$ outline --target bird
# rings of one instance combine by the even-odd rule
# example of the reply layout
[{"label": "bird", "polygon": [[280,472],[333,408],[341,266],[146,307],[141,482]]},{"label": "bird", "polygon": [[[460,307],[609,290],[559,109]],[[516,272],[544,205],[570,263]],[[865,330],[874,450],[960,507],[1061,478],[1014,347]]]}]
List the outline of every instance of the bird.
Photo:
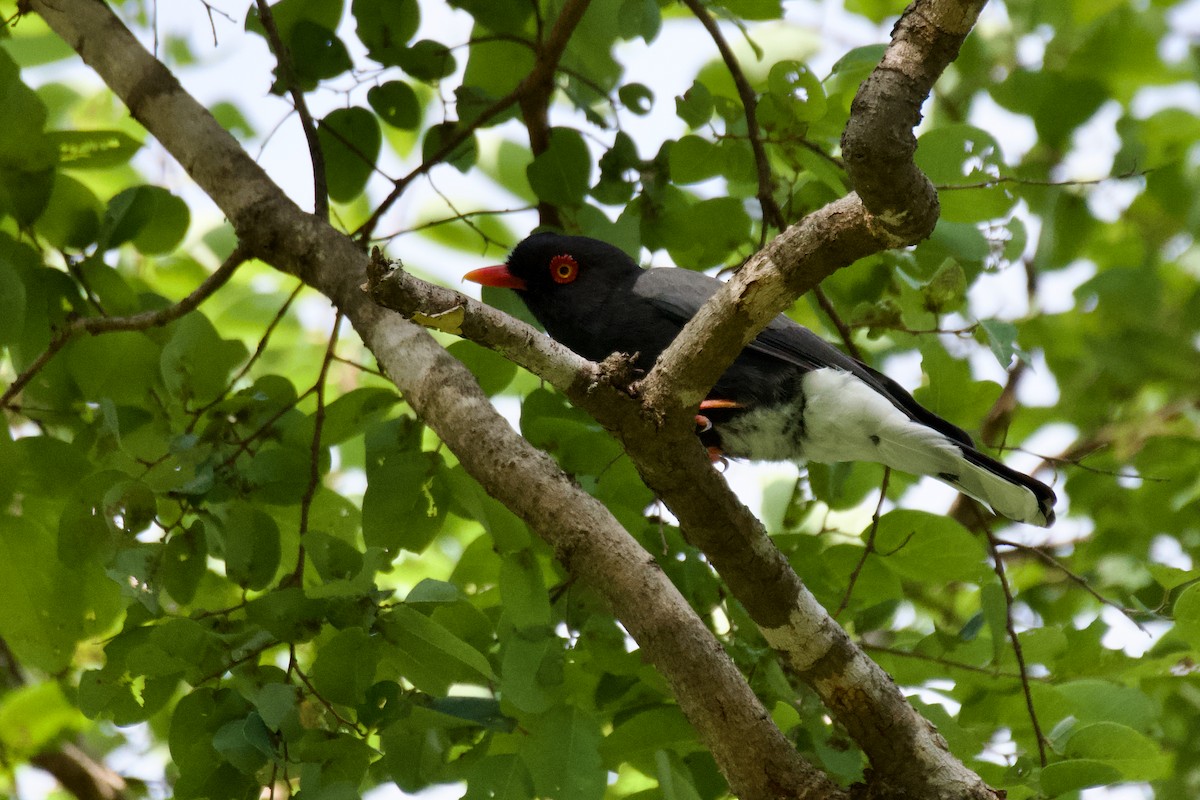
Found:
[{"label": "bird", "polygon": [[[965,431],[923,407],[899,383],[849,355],[782,313],[769,322],[720,377],[696,413],[697,433],[716,457],[766,461],[820,462],[869,461],[911,474],[931,476],[990,506],[996,513],[1011,520],[1048,528],[1054,522],[1056,495],[1049,486],[982,453]],[[635,357],[634,367],[647,373],[661,353],[722,284],[717,278],[682,268],[641,268],[624,250],[594,238],[537,231],[512,248],[505,264],[471,270],[463,278],[487,286],[513,289],[550,336],[588,360],[600,361],[618,352]]]}]

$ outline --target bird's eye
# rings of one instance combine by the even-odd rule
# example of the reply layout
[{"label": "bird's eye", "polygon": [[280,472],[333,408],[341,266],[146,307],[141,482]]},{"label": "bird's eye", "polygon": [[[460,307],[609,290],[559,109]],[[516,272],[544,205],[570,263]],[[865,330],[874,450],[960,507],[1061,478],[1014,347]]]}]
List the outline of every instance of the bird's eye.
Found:
[{"label": "bird's eye", "polygon": [[569,283],[575,280],[578,274],[579,267],[577,262],[573,256],[566,254],[553,257],[550,262],[550,273],[553,280],[558,283],[563,284]]}]

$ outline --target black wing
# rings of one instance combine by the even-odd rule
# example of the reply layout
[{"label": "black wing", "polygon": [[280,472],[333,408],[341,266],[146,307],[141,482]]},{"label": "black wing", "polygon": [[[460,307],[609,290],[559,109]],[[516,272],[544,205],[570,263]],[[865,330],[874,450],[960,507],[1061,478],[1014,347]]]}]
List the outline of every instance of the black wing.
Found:
[{"label": "black wing", "polygon": [[[974,447],[973,440],[966,432],[923,407],[898,383],[867,365],[845,354],[813,332],[782,314],[771,321],[746,350],[793,366],[805,371],[833,367],[852,373],[877,391],[910,417],[968,447]],[[683,326],[722,284],[716,279],[690,270],[664,268],[647,270],[636,280],[634,292]]]}]

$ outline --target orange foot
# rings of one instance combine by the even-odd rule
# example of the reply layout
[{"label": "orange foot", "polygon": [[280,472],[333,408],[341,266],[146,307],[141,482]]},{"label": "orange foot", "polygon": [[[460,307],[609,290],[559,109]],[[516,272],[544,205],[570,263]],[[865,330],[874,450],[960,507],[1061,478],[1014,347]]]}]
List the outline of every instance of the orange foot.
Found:
[{"label": "orange foot", "polygon": [[722,468],[728,467],[728,461],[720,447],[714,446],[709,446],[707,449],[711,464],[720,464]]}]

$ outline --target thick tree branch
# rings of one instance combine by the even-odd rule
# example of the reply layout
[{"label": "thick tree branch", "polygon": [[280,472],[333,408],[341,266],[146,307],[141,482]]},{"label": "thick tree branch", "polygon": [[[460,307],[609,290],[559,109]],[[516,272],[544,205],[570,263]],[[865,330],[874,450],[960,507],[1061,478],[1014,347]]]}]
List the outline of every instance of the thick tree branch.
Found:
[{"label": "thick tree branch", "polygon": [[46,749],[30,759],[30,763],[53,775],[62,787],[80,800],[122,800],[130,796],[126,782],[122,777],[92,757],[75,743],[64,742],[56,747]]},{"label": "thick tree branch", "polygon": [[291,203],[208,112],[185,93],[167,69],[147,53],[105,5],[91,0],[30,0],[30,6],[85,59],[223,210],[251,252],[324,292],[343,311],[412,406],[458,456],[463,467],[542,536],[572,573],[602,594],[648,658],[668,680],[680,705],[723,770],[734,792],[745,798],[845,798],[844,793],[800,757],[776,727],[718,642],[654,562],[599,502],[585,493],[546,455],[524,441],[493,408],[469,372],[424,331],[375,305],[359,288],[365,279],[367,257],[355,242]]},{"label": "thick tree branch", "polygon": [[[568,393],[573,402],[587,409],[620,438],[647,483],[675,513],[690,540],[702,549],[769,640],[816,691],[869,756],[876,775],[925,797],[988,798],[995,794],[950,754],[935,730],[912,709],[887,674],[870,661],[816,601],[755,520],[710,467],[693,434],[690,415],[718,377],[765,323],[823,278],[863,256],[927,237],[937,217],[937,203],[930,184],[913,164],[915,111],[901,118],[913,120],[903,134],[912,147],[870,152],[859,161],[905,182],[900,206],[886,205],[894,198],[873,189],[871,209],[856,193],[835,201],[790,227],[755,256],[702,309],[659,360],[650,376],[638,387],[648,412],[641,415]],[[971,26],[959,26],[952,54],[943,39],[937,40],[940,64],[935,71],[906,63],[923,57],[911,30],[930,19],[964,20],[937,1],[916,4],[902,19],[880,69],[915,75],[901,95],[880,98],[877,93],[892,90],[887,81],[865,82],[858,104],[887,117],[892,103],[917,108]],[[872,139],[858,135],[851,148],[874,147]]]},{"label": "thick tree branch", "polygon": [[880,64],[859,89],[842,141],[844,162],[856,191],[808,216],[776,238],[750,261],[707,303],[662,356],[645,385],[648,401],[665,411],[686,412],[695,407],[744,346],[771,319],[833,272],[879,250],[913,244],[931,234],[939,211],[936,190],[912,160],[917,145],[913,130],[920,118],[920,108],[939,75],[954,58],[984,4],[983,0],[918,0],[909,7],[893,29],[893,38]]}]

